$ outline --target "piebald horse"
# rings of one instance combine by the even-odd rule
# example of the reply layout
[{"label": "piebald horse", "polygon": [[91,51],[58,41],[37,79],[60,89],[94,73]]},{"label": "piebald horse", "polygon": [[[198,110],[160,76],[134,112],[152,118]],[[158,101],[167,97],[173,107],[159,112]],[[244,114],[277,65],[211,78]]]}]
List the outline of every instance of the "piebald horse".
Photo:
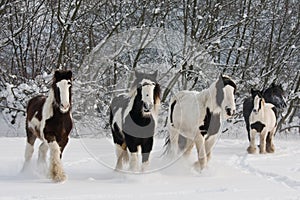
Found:
[{"label": "piebald horse", "polygon": [[[270,103],[274,105],[277,109],[277,111],[280,111],[280,109],[284,108],[287,106],[284,98],[284,91],[281,85],[278,85],[274,83],[272,83],[268,88],[261,91],[260,92],[266,103]],[[253,100],[254,100],[252,96],[250,96],[245,99],[243,103],[243,115],[246,125],[247,132],[249,141],[250,141],[250,127],[249,118],[251,113],[253,109]]]},{"label": "piebald horse", "polygon": [[123,168],[123,165],[129,158],[127,149],[131,153],[129,165],[131,171],[136,172],[139,170],[138,159],[138,147],[141,146],[142,158],[142,171],[149,163],[149,157],[153,144],[153,138],[157,122],[158,111],[160,104],[160,87],[156,80],[157,76],[157,71],[152,74],[146,74],[135,71],[135,79],[128,94],[121,94],[117,96],[112,100],[110,108],[110,125],[113,137],[113,140],[116,146],[116,153],[117,157],[116,170],[120,172]]},{"label": "piebald horse", "polygon": [[71,109],[72,105],[71,102],[72,72],[68,71],[57,70],[54,74],[53,80],[48,96],[40,95],[29,100],[27,107],[26,125],[27,143],[25,153],[25,161],[23,169],[27,168],[32,156],[34,149],[34,144],[37,138],[41,139],[42,143],[39,147],[38,160],[38,165],[46,167],[46,159],[48,148],[50,148],[50,152],[49,175],[52,180],[56,182],[60,182],[66,180],[66,176],[62,166],[61,159],[63,151],[68,142],[69,134],[73,126],[72,122]]},{"label": "piebald horse", "polygon": [[250,144],[248,148],[247,149],[248,153],[255,153],[256,151],[255,140],[255,136],[258,132],[260,135],[260,153],[273,153],[275,150],[273,141],[273,137],[275,133],[277,125],[276,110],[275,106],[274,105],[270,103],[266,103],[264,98],[263,98],[261,93],[258,91],[251,89],[251,92],[254,104],[253,105],[253,109],[251,113],[249,118],[250,130]]},{"label": "piebald horse", "polygon": [[[200,92],[196,91],[181,91],[174,96],[171,100],[169,110],[168,124],[169,136],[166,141],[166,151],[169,155],[174,156],[178,155],[178,150],[185,150],[185,154],[188,155],[195,143],[198,155],[198,160],[194,165],[195,169],[199,171],[206,167],[207,163],[211,156],[211,152],[217,138],[217,135],[220,131],[221,124],[223,119],[231,117],[234,115],[236,108],[234,96],[236,89],[236,85],[234,81],[227,76],[220,75],[218,79],[210,85],[210,87]],[[185,142],[182,146],[180,140]]]}]

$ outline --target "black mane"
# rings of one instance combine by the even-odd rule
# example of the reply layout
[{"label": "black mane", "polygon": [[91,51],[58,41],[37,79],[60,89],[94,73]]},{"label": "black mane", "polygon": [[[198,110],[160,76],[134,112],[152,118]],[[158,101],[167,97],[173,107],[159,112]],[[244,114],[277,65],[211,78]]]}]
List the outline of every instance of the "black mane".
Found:
[{"label": "black mane", "polygon": [[[255,91],[261,93],[263,98],[264,98],[266,103],[270,103],[274,105],[275,106],[274,109],[273,109],[277,117],[278,115],[278,109],[280,109],[286,107],[286,104],[283,97],[284,93],[283,89],[281,85],[277,85],[274,83],[272,83],[269,88],[262,90],[263,91],[255,90]],[[255,97],[250,96],[245,99],[243,103],[243,116],[246,124],[246,128],[248,133],[248,138],[250,142],[250,131],[249,118],[251,113],[253,109],[254,104],[253,99]]]}]

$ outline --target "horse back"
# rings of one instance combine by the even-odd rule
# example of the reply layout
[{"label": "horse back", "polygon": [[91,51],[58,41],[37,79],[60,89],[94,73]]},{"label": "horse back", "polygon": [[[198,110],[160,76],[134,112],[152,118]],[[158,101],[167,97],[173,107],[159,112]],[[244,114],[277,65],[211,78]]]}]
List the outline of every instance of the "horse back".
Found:
[{"label": "horse back", "polygon": [[[120,121],[122,116],[123,116],[125,110],[128,106],[130,99],[128,95],[126,94],[120,94],[112,99],[110,107],[110,122],[111,126],[114,120],[115,121],[117,120],[113,118],[119,117],[118,118],[117,121],[119,121]],[[120,116],[116,116],[116,113],[121,111]]]},{"label": "horse back", "polygon": [[270,128],[272,128],[276,126],[277,122],[277,117],[276,108],[273,104],[269,103],[265,103],[265,117],[267,122],[270,126]]},{"label": "horse back", "polygon": [[[184,136],[190,138],[194,137],[194,132],[199,130],[199,127],[202,123],[204,119],[206,114],[206,110],[205,99],[204,95],[205,94],[194,91],[179,91],[173,98],[171,102],[171,106],[169,112],[169,117],[173,116],[172,117],[172,119],[170,118],[173,127],[180,130]],[[191,136],[187,135],[187,133],[191,133],[193,135]],[[199,95],[202,95],[201,98],[199,98]]]},{"label": "horse back", "polygon": [[128,106],[130,99],[128,95],[126,94],[120,94],[112,99],[110,106],[110,117],[109,121],[113,137],[115,143],[122,145],[124,142],[124,135],[122,131],[122,124],[124,112],[125,110]]}]

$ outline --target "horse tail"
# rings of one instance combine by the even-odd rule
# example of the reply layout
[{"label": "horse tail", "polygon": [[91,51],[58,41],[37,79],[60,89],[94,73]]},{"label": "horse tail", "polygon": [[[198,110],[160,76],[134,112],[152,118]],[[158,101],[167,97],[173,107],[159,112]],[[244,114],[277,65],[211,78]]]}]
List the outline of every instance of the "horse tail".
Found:
[{"label": "horse tail", "polygon": [[168,155],[170,152],[171,144],[170,139],[170,135],[166,135],[168,136],[165,138],[165,143],[163,147],[164,148],[163,152],[161,156],[166,155]]},{"label": "horse tail", "polygon": [[[170,102],[171,102],[170,106],[169,107],[169,111],[167,121],[167,126],[170,132],[170,128],[173,128],[173,111],[176,103],[176,99],[172,98]],[[165,143],[163,147],[164,149],[164,150],[162,154],[163,155],[169,154],[171,150],[171,146],[170,133],[168,133],[166,139],[165,138]]]}]

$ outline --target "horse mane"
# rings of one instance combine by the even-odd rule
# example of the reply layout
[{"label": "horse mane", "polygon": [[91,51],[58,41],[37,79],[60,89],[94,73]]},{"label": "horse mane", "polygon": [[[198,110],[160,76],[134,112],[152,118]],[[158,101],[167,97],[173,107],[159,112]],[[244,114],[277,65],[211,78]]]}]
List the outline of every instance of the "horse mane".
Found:
[{"label": "horse mane", "polygon": [[224,86],[229,85],[233,87],[234,89],[234,93],[236,93],[237,87],[236,83],[228,76],[224,75],[222,75],[222,78]]},{"label": "horse mane", "polygon": [[72,71],[68,70],[56,70],[53,76],[52,81],[51,87],[54,88],[57,86],[55,84],[60,81],[63,80],[72,80]]},{"label": "horse mane", "polygon": [[161,97],[160,99],[161,93],[161,89],[159,84],[157,82],[154,89],[154,108],[155,112],[159,112],[158,111],[160,105]]},{"label": "horse mane", "polygon": [[210,87],[212,91],[216,90],[216,103],[217,107],[221,106],[224,96],[223,88],[228,85],[232,86],[234,89],[234,94],[235,94],[237,86],[233,80],[228,76],[224,75],[221,74],[218,78],[214,83],[212,83]]}]

